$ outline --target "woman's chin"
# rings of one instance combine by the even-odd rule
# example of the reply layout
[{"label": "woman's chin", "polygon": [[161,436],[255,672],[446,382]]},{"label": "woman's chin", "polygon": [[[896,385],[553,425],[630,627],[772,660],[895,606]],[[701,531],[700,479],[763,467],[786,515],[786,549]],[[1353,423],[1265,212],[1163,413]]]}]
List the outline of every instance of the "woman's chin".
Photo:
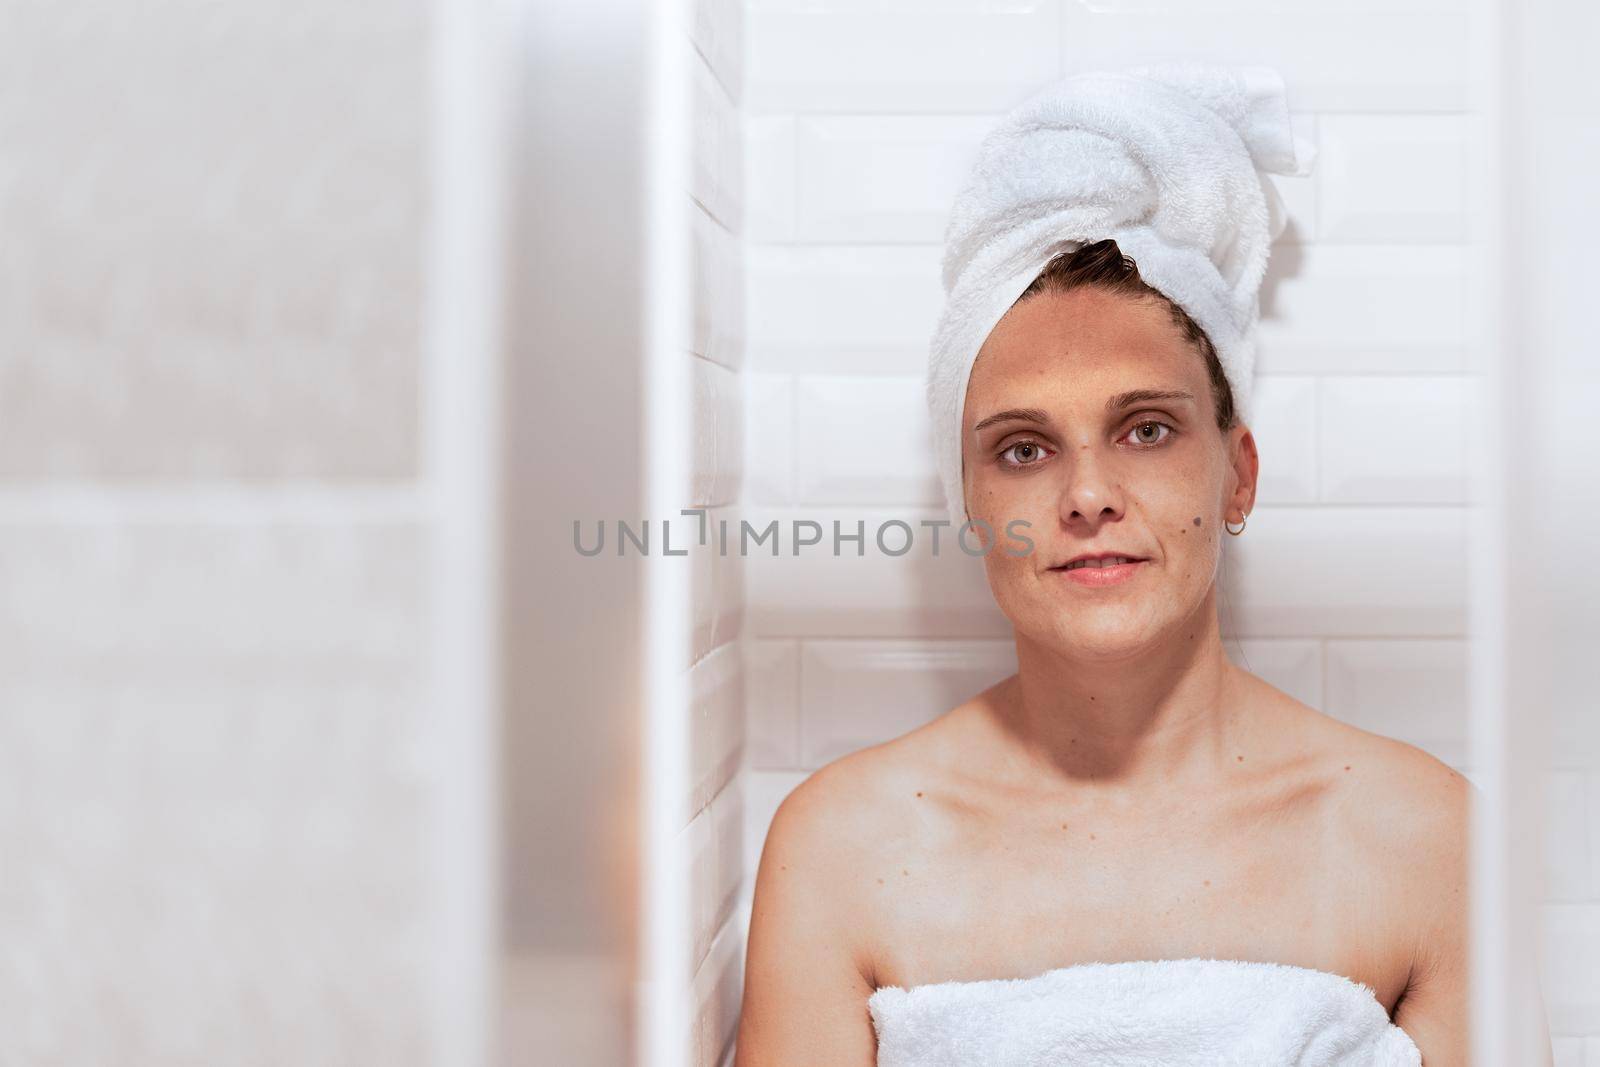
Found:
[{"label": "woman's chin", "polygon": [[1046,630],[1041,636],[1041,642],[1062,655],[1078,659],[1107,662],[1132,658],[1150,649],[1155,639],[1148,627],[1127,619],[1107,618],[1097,624],[1092,620],[1079,618],[1071,625],[1057,625]]}]

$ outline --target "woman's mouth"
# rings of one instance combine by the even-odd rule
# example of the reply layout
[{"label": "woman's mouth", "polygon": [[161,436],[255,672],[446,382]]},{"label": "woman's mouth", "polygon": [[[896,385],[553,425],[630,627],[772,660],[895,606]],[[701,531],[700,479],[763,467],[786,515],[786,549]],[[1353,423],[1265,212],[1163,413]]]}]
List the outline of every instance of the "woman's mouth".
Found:
[{"label": "woman's mouth", "polygon": [[1136,557],[1115,556],[1076,560],[1049,570],[1076,584],[1092,587],[1100,587],[1116,585],[1129,580],[1137,573],[1137,568],[1147,561]]}]

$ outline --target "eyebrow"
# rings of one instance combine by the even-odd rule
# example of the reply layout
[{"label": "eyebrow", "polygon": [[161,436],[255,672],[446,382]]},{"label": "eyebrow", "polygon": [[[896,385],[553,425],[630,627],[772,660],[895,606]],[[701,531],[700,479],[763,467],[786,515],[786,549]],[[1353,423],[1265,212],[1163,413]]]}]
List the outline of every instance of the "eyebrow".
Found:
[{"label": "eyebrow", "polygon": [[1137,389],[1118,394],[1110,398],[1106,405],[1107,412],[1114,412],[1134,405],[1151,401],[1170,400],[1194,400],[1194,395],[1186,391],[1174,390]]},{"label": "eyebrow", "polygon": [[991,415],[978,422],[972,431],[976,433],[993,424],[1009,421],[1022,421],[1046,424],[1050,421],[1048,413],[1039,408],[1015,408],[1004,410]]},{"label": "eyebrow", "polygon": [[[1145,402],[1165,400],[1195,400],[1194,394],[1179,390],[1135,389],[1114,395],[1106,402],[1106,412],[1111,413]],[[1049,413],[1037,408],[1011,408],[988,416],[978,422],[973,428],[974,434],[996,423],[1010,421],[1021,421],[1047,424],[1050,420]]]}]

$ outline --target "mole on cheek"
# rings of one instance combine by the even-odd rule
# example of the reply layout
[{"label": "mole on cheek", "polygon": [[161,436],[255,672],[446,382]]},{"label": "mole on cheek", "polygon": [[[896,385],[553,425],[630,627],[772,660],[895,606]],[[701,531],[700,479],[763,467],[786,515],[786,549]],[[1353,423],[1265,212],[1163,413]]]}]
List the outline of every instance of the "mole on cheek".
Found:
[{"label": "mole on cheek", "polygon": [[1197,527],[1202,526],[1202,520],[1200,516],[1196,516],[1192,521],[1192,524]]}]

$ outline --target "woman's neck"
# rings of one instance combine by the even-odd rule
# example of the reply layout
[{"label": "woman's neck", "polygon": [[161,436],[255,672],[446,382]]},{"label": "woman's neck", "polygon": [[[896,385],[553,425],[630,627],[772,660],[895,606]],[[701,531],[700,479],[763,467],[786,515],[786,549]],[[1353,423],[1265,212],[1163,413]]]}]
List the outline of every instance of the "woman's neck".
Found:
[{"label": "woman's neck", "polygon": [[1212,610],[1207,624],[1181,628],[1178,637],[1135,658],[1111,661],[1074,658],[1017,635],[1018,673],[988,692],[987,709],[1004,736],[1005,776],[1049,789],[1052,784],[1103,789],[1110,795],[1143,796],[1175,787],[1214,785],[1220,772],[1246,767],[1251,757],[1239,701],[1241,673],[1226,659]]}]

